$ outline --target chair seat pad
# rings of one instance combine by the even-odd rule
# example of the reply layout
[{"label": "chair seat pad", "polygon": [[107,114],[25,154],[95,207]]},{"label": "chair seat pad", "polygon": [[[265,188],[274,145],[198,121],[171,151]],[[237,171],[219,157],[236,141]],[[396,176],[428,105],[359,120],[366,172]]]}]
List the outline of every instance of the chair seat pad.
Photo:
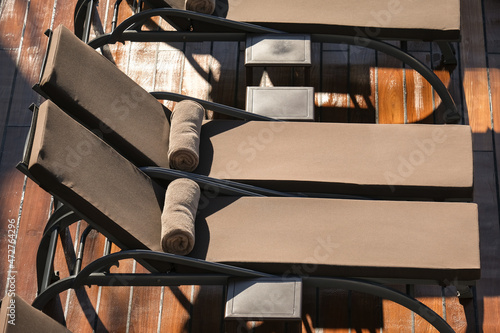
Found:
[{"label": "chair seat pad", "polygon": [[232,20],[251,23],[289,32],[300,33],[321,33],[347,35],[384,39],[392,38],[406,40],[410,39],[433,40],[458,40],[460,35],[460,0],[444,0],[440,1],[426,0],[415,1],[409,0],[397,0],[385,1],[361,0],[343,1],[321,0],[310,1],[296,0],[279,0],[275,1],[255,0],[233,1],[229,0],[229,7],[227,18]]},{"label": "chair seat pad", "polygon": [[276,122],[214,120],[204,124],[201,131],[200,164],[196,172],[216,178],[234,180],[284,191],[339,193],[366,196],[373,196],[425,198],[471,198],[473,181],[471,129],[467,126],[457,125],[396,125]]},{"label": "chair seat pad", "polygon": [[211,261],[226,263],[274,274],[387,278],[468,280],[478,278],[480,265],[477,208],[476,204],[464,203],[405,202],[306,198],[219,197],[211,200],[207,207],[199,212],[196,223],[196,244],[191,256]]}]

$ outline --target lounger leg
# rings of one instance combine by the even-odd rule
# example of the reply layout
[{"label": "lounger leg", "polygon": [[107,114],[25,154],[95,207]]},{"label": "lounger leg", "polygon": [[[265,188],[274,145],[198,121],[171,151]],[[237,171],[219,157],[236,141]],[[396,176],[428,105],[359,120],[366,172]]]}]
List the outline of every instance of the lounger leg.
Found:
[{"label": "lounger leg", "polygon": [[81,218],[71,211],[67,210],[64,205],[57,210],[53,214],[49,220],[39,245],[37,253],[36,265],[37,267],[37,277],[38,291],[39,293],[46,289],[51,283],[58,280],[57,276],[54,272],[53,264],[57,245],[57,240],[60,231],[64,229],[71,224],[81,219]]},{"label": "lounger leg", "polygon": [[457,287],[456,285],[457,291],[457,296],[461,299],[466,299],[473,298],[474,295],[471,286],[463,285],[458,285]]},{"label": "lounger leg", "polygon": [[456,52],[452,44],[448,42],[437,42],[442,54],[442,59],[444,64],[447,65],[457,65]]}]

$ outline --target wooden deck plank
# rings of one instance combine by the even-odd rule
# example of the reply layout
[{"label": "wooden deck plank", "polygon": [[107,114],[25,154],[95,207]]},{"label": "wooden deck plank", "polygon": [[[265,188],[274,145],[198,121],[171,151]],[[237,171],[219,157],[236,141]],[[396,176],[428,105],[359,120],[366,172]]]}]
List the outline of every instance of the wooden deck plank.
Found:
[{"label": "wooden deck plank", "polygon": [[[9,239],[15,239],[13,232],[9,232],[8,230],[16,231],[18,224],[18,219],[19,209],[23,195],[24,177],[20,172],[15,169],[15,166],[20,159],[22,153],[27,132],[25,128],[7,128],[6,133],[5,147],[1,155],[0,168],[0,244],[0,258],[2,258],[0,273],[0,295],[4,295],[10,289],[10,285],[6,290],[7,277],[10,275],[15,277],[14,289],[20,293],[24,293],[23,289],[16,289],[17,283],[23,278],[16,273],[8,274],[8,270],[15,272],[19,267],[23,265],[23,260],[29,260],[16,254],[21,250],[17,249],[17,245],[12,243]],[[8,251],[16,250],[14,254],[15,258],[12,258],[12,253]],[[10,263],[8,259],[16,259]],[[12,263],[14,267],[9,267]],[[14,247],[8,245],[16,245]]]},{"label": "wooden deck plank", "polygon": [[402,85],[403,77],[402,63],[398,60],[382,53],[378,52],[377,59],[377,74],[378,82],[377,89],[378,111],[378,123],[385,124],[400,124],[405,123],[404,90]]},{"label": "wooden deck plank", "polygon": [[31,112],[27,109],[32,102],[40,103],[43,99],[30,88],[39,80],[41,65],[44,57],[48,39],[43,33],[46,29],[50,28],[51,21],[53,10],[54,1],[38,0],[31,0],[28,13],[26,27],[23,37],[23,43],[18,66],[18,70],[23,79],[16,79],[12,107],[8,121],[9,125],[20,126],[29,126],[31,122]]},{"label": "wooden deck plank", "polygon": [[0,110],[4,110],[0,114],[0,148],[2,145],[3,141],[7,123],[7,119],[10,107],[12,90],[12,86],[15,79],[16,73],[16,68],[15,63],[18,49],[0,49],[0,71],[3,75],[0,75]]},{"label": "wooden deck plank", "polygon": [[[65,306],[67,326],[73,332],[92,332],[98,326],[100,319],[98,311],[98,302],[99,286],[94,286],[90,287],[86,286],[73,290],[69,291],[69,302]],[[94,260],[101,257],[104,251],[104,237],[96,231],[92,229],[86,240],[83,258],[82,268]],[[87,227],[87,223],[82,223],[81,228],[81,233]]]},{"label": "wooden deck plank", "polygon": [[[22,259],[17,267],[19,276],[36,276],[36,255],[40,241],[42,237],[43,229],[48,219],[51,196],[32,181],[28,181],[26,187],[19,226],[18,235],[18,241],[16,251],[16,255]],[[33,301],[36,295],[37,287],[33,279],[20,279],[17,286],[20,291],[19,295],[29,302]],[[22,128],[26,136],[28,129]]]},{"label": "wooden deck plank", "polygon": [[322,56],[322,90],[319,97],[320,113],[320,120],[323,122],[348,122],[348,110],[349,106],[348,93],[348,51],[323,51]]},{"label": "wooden deck plank", "polygon": [[479,325],[484,332],[493,332],[500,327],[500,318],[497,314],[500,313],[500,258],[498,255],[500,252],[500,244],[498,241],[500,233],[497,190],[490,185],[495,183],[494,163],[494,157],[493,153],[487,152],[476,152],[474,155],[474,202],[478,203],[480,232],[481,266],[481,278],[478,282],[476,287],[477,297]]},{"label": "wooden deck plank", "polygon": [[174,333],[189,333],[192,324],[191,319],[192,311],[192,307],[191,294],[192,296],[194,286],[180,286],[176,287],[165,287],[163,291],[163,307],[160,320],[161,320],[161,332],[165,332],[168,331]]},{"label": "wooden deck plank", "polygon": [[[402,332],[413,332],[414,325],[413,324],[414,315],[411,311],[391,301],[385,300],[382,301],[383,313],[383,333]],[[399,286],[395,285],[390,287],[401,292],[406,293],[406,286]]]},{"label": "wooden deck plank", "polygon": [[225,303],[223,303],[224,291],[224,286],[209,286],[205,285],[203,286],[194,286],[192,302],[193,306],[191,329],[191,333],[206,332],[220,332],[222,329]]},{"label": "wooden deck plank", "polygon": [[382,302],[380,298],[374,296],[352,291],[351,296],[351,327],[354,331],[370,333],[383,331],[381,319],[382,319]]},{"label": "wooden deck plank", "polygon": [[[416,299],[423,303],[440,316],[443,317],[444,315],[443,302],[442,292],[442,288],[438,286],[415,286],[415,295]],[[417,314],[415,314],[415,322],[414,326],[415,328],[415,332],[438,332],[433,326]]]},{"label": "wooden deck plank", "polygon": [[299,332],[303,333],[314,332],[317,327],[317,322],[318,312],[317,303],[318,289],[315,287],[303,287],[302,317],[301,323],[289,323],[289,333],[295,332],[299,333]]},{"label": "wooden deck plank", "polygon": [[461,64],[465,101],[466,119],[472,128],[474,134],[474,150],[492,150],[491,127],[491,119],[489,103],[488,76],[486,66],[485,47],[481,1],[477,0],[461,1],[462,11],[469,14],[462,16]]},{"label": "wooden deck plank", "polygon": [[[492,161],[500,155],[499,150],[493,151],[493,146],[491,140],[491,135],[487,133],[491,128],[491,121],[489,124],[489,110],[487,86],[487,77],[485,69],[486,63],[477,65],[478,59],[485,58],[484,53],[484,49],[474,49],[473,45],[480,43],[480,38],[482,38],[482,24],[477,24],[477,15],[481,15],[477,10],[470,12],[467,8],[475,5],[475,9],[480,8],[480,1],[475,0],[467,3],[465,9],[469,14],[465,19],[465,48],[463,44],[460,50],[464,57],[462,57],[462,74],[464,74],[464,85],[465,101],[468,112],[468,119],[471,123],[478,134],[475,137],[475,149],[482,151],[490,151],[487,153],[475,153],[477,154],[487,154],[488,156],[479,156],[479,160],[484,161],[484,168],[475,172],[481,172],[486,174],[483,179],[476,183],[478,188],[475,191],[481,194],[480,210],[482,211],[482,223],[484,220],[484,216],[488,216],[492,214],[496,194],[497,184],[493,176],[495,171]],[[195,56],[198,60],[192,63],[194,68],[189,68],[184,65],[184,57],[178,49],[174,51],[171,48],[169,51],[159,48],[158,56],[159,62],[156,72],[156,88],[161,85],[170,86],[184,92],[188,91],[198,97],[216,99],[221,98],[229,100],[229,94],[225,95],[220,95],[219,88],[210,90],[210,86],[206,81],[209,76],[206,76],[204,70],[207,69],[207,73],[213,69],[214,59],[217,59],[215,50],[216,46],[214,42],[211,55],[208,47],[208,53],[204,53],[206,48],[198,53],[194,52],[193,59]],[[490,238],[481,238],[487,240],[486,244],[482,250],[488,255],[485,259],[486,265],[485,277],[480,282],[477,289],[478,295],[479,316],[481,328],[485,331],[493,331],[500,326],[495,315],[499,312],[498,305],[498,299],[499,291],[495,288],[498,284],[497,278],[498,272],[494,271],[492,267],[498,264],[493,255],[499,251],[491,245],[499,239],[490,235],[486,235]],[[167,288],[165,288],[162,317],[162,331],[183,332],[189,332],[194,328],[203,326],[199,319],[203,314],[203,310],[216,302],[222,302],[222,297],[219,291],[207,291],[203,297],[196,302],[195,307],[200,303],[205,305],[200,307],[199,310],[192,309],[187,312],[182,303],[174,303],[173,299],[177,300],[175,295],[171,294],[167,297]],[[346,331],[353,328],[361,331],[369,329],[369,326],[377,326],[366,324],[365,319],[359,319],[362,312],[357,313],[356,307],[350,309],[351,313],[347,313],[341,320],[337,317],[341,314],[335,314],[335,318],[327,318],[333,314],[329,309],[335,308],[335,303],[331,305],[330,301],[339,301],[339,299],[330,298],[321,293],[320,302],[320,312],[316,313],[310,313],[307,311],[305,323],[301,325],[303,332],[311,332],[318,328],[324,331]],[[126,324],[122,321],[127,319],[128,312],[128,308],[120,309],[116,309],[116,300],[121,301],[121,297],[127,305],[130,300],[130,288],[124,288],[110,287],[102,289],[102,296],[100,300],[96,297],[89,301],[93,308],[99,306],[99,318],[105,319],[98,330],[102,332],[104,327],[110,331],[126,331]],[[20,187],[22,190],[23,177],[9,166],[4,168],[0,165],[0,188],[2,200],[0,207],[0,227],[4,228],[12,213],[17,214],[22,192],[18,192]],[[489,69],[493,115],[493,120],[497,127],[499,119],[497,108],[500,88],[498,88],[497,80],[498,74],[496,71],[500,68],[496,57],[495,50],[497,34],[492,32],[498,25],[495,20],[494,14],[495,10],[488,10],[494,6],[499,6],[492,0],[484,0],[485,11],[486,40],[489,52]],[[446,293],[445,302],[447,319],[457,331],[474,330],[475,323],[469,319],[475,316],[466,310],[464,313],[460,303],[452,296]],[[10,27],[18,33],[21,29],[15,24],[22,25],[26,8],[25,1],[6,0],[2,5],[4,6],[0,22],[0,31],[6,27]],[[383,321],[382,326],[384,332],[391,331],[403,331],[412,329],[411,325],[407,326],[406,318],[408,318],[406,310],[398,310],[399,306],[391,305],[384,301],[383,304]],[[37,232],[32,230],[35,227],[24,223],[24,219],[33,216],[32,223],[36,220],[43,220],[41,216],[36,212],[45,210],[46,215],[46,203],[42,204],[38,203],[36,199],[39,190],[31,187],[28,183],[25,201],[26,200],[21,219],[21,228],[27,228],[22,233],[29,234],[28,229],[33,233]],[[92,326],[88,324],[88,319],[85,314],[89,315],[88,308],[83,310],[78,301],[72,295],[70,302],[74,308],[70,308],[69,325],[74,329],[78,326],[83,326],[82,331],[87,331]],[[21,95],[15,94],[15,105],[20,105],[27,106],[31,101],[24,103],[25,99],[23,94],[31,94],[29,81],[29,77],[33,78],[35,71],[28,67],[27,62],[19,70],[20,75],[18,80],[22,80],[27,72],[27,81],[22,85],[18,82],[16,89],[23,91]],[[17,131],[25,131],[26,128],[9,127],[5,138],[6,138],[4,155],[9,155],[15,147],[21,148],[24,140],[21,134],[15,135],[11,134]],[[456,96],[460,97],[460,72],[455,71],[451,77],[444,69],[442,72],[436,72],[444,81],[449,80],[448,84],[456,100]],[[371,61],[369,57],[363,58],[361,57],[359,61],[360,67],[356,67],[357,63],[351,55],[350,62],[351,67],[344,67],[348,72],[347,76],[351,78],[351,90],[353,82],[352,78],[358,70],[366,73],[367,64]],[[14,48],[19,46],[20,34],[4,36],[1,41],[2,47],[7,47],[7,51],[14,55],[16,51]],[[68,8],[60,12],[56,12],[54,24],[56,26],[58,21],[71,22],[72,12],[65,18],[64,11],[72,10],[73,2],[65,2],[58,1],[57,7]],[[244,78],[241,61],[242,57],[240,52],[238,67],[237,102],[241,107],[244,96],[244,85],[240,84],[242,78]],[[369,83],[370,90],[369,95],[374,109],[375,103],[375,69],[370,69],[371,74],[364,77]],[[20,117],[17,113],[18,107],[16,106],[10,123],[15,126],[20,125],[24,126],[30,123],[26,113]],[[382,120],[389,122],[396,122],[401,120],[401,112],[402,103],[396,101],[397,107],[393,111],[397,113],[396,117],[382,113]],[[263,325],[255,327],[254,332],[259,331],[270,331],[277,330],[281,331],[283,327],[282,323],[276,323],[272,325],[265,323]],[[134,330],[135,325],[139,324],[149,326],[153,324],[154,320],[147,320],[142,324],[135,316],[139,314],[132,307],[131,318],[134,318],[131,323],[130,330]],[[427,301],[428,294],[417,288],[417,295],[421,294],[424,298],[422,299],[438,309],[438,298],[432,297]],[[336,46],[325,45],[324,52],[340,54],[346,50]],[[117,63],[123,63],[128,61],[128,55],[126,51],[121,51],[116,54]],[[424,48],[426,43],[422,44],[410,45],[410,50],[417,52],[429,52]],[[22,284],[19,288],[26,296],[31,295],[32,286]],[[353,121],[358,117],[355,110],[348,104],[349,107],[348,120]],[[108,9],[108,13],[114,3],[101,1],[99,10]],[[186,286],[179,290],[183,293],[191,295],[190,292],[194,290],[192,286]],[[30,15],[34,9],[38,8],[39,0],[31,0]],[[141,304],[147,304],[146,300],[151,296],[151,292],[147,292],[145,296],[140,298]],[[289,324],[284,324],[284,331],[294,331],[293,325]],[[27,39],[24,46],[33,45],[37,48],[38,43]],[[394,83],[399,86],[393,88],[399,90],[403,82],[399,80],[389,81]],[[235,80],[232,73],[226,73],[223,79]],[[489,224],[493,225],[492,220],[498,224],[498,216],[486,220]],[[146,80],[138,79],[146,86],[150,85],[151,76]],[[418,317],[415,317],[415,331],[419,331],[419,322]],[[89,250],[99,253],[96,245],[90,245]],[[321,79],[320,71],[318,70],[316,75],[311,78],[315,80]],[[233,61],[236,57],[232,54],[227,54],[228,61]],[[387,86],[387,83],[380,83],[380,74],[383,69],[379,69],[379,89],[382,85]],[[182,71],[188,68],[188,74],[181,79]],[[379,103],[389,103],[389,101],[383,101],[379,91]],[[4,15],[6,8],[12,8],[9,15]],[[4,109],[0,107],[0,112],[1,116],[6,116]],[[341,312],[345,310],[344,304],[337,307]],[[22,256],[29,256],[27,250],[22,250]],[[219,325],[219,331],[223,330],[220,326],[220,321],[217,325],[215,322],[210,324],[215,326]],[[47,18],[37,19],[38,22],[46,22]],[[29,237],[22,240],[23,244],[29,241]],[[2,71],[1,81],[4,77],[6,72]],[[103,20],[105,15],[100,13],[100,19]],[[30,22],[30,27],[27,26],[27,31],[33,28]],[[9,68],[14,68],[13,63],[9,63]],[[109,25],[109,20],[103,23],[103,25]],[[6,89],[12,89],[7,82]],[[315,297],[310,302],[315,304],[316,300]],[[20,142],[16,142],[15,137],[19,137]],[[140,288],[134,288],[134,296],[136,292]],[[125,292],[115,292],[120,289],[125,290]],[[411,112],[409,109],[408,118],[410,120]],[[2,253],[0,248],[0,257],[5,257]],[[341,323],[344,319],[347,324],[343,325]],[[29,16],[29,20],[33,20],[34,16]],[[364,120],[364,114],[358,118]],[[94,295],[95,291],[91,289],[90,293]],[[464,328],[464,319],[468,326]],[[340,302],[347,303],[347,298]],[[221,69],[224,70],[225,66],[221,64]],[[393,67],[387,67],[388,70],[393,70]],[[45,15],[42,11],[38,11],[41,15]],[[166,60],[164,65],[160,59]],[[401,313],[403,314],[404,320],[401,320]],[[125,264],[120,267],[125,270]],[[0,272],[0,279],[3,279],[1,274],[5,274]],[[152,327],[154,332],[157,327]],[[332,66],[336,64],[332,60]],[[6,93],[10,96],[10,90]],[[385,106],[379,104],[379,106],[385,108]],[[42,40],[46,37],[40,36]],[[472,20],[475,24],[470,24]],[[40,47],[44,44],[40,42]],[[203,71],[198,71],[201,67]],[[360,84],[365,84],[365,82],[360,82]],[[11,59],[16,57],[9,56]],[[163,319],[168,317],[170,320]],[[118,46],[120,49],[124,46]],[[27,52],[26,54],[35,54]],[[30,61],[34,59],[27,58]],[[173,60],[173,63],[167,63]],[[325,80],[325,74],[322,79]],[[212,79],[212,85],[215,85]],[[486,133],[484,136],[480,133]],[[425,331],[426,327],[421,329]],[[110,5],[108,8],[103,7]],[[132,300],[136,299],[135,295]],[[2,88],[1,92],[5,92]],[[484,111],[488,108],[488,112]],[[33,200],[30,204],[29,200]],[[72,319],[80,317],[80,319]],[[182,91],[180,88],[182,84]],[[188,319],[192,316],[191,320]],[[36,194],[30,194],[36,192]]]},{"label": "wooden deck plank", "polygon": [[320,289],[318,305],[319,312],[317,314],[318,327],[323,329],[323,333],[339,333],[350,332],[351,321],[349,304],[350,302],[350,292],[344,290],[332,289]]},{"label": "wooden deck plank", "polygon": [[[434,123],[433,110],[434,112],[433,91],[432,86],[419,73],[407,66],[405,66],[406,88],[407,122],[410,123]],[[429,52],[413,52],[412,55],[423,63],[429,67],[431,67],[431,58],[432,54]]]},{"label": "wooden deck plank", "polygon": [[[131,300],[131,294],[133,290],[131,292],[131,287],[123,286],[107,286],[102,288],[99,309],[99,321],[95,332],[126,332],[129,313],[129,304]],[[125,260],[120,262],[119,268],[115,267],[111,268],[111,273],[133,273],[134,264],[132,260]],[[119,249],[114,244],[112,247],[112,253],[119,251]]]},{"label": "wooden deck plank", "polygon": [[446,320],[455,331],[456,333],[460,333],[471,332],[475,331],[476,326],[475,319],[475,313],[474,302],[473,298],[461,301],[457,296],[457,291],[455,287],[446,287],[444,289]]},{"label": "wooden deck plank", "polygon": [[4,0],[0,5],[1,12],[0,13],[0,47],[9,49],[10,48],[18,48],[19,46],[22,34],[20,32],[24,26],[26,15],[26,11],[28,2],[24,0]]},{"label": "wooden deck plank", "polygon": [[[238,89],[238,66],[239,42],[213,42],[212,55],[210,66],[210,86],[211,84],[210,98],[212,101],[226,105],[232,106],[236,104],[237,93]],[[209,112],[208,115],[209,119],[218,118],[224,118],[223,116]]]},{"label": "wooden deck plank", "polygon": [[185,52],[185,59],[182,80],[182,89],[181,87],[182,94],[202,99],[208,99],[210,94],[209,73],[211,58],[211,42],[199,42],[195,43],[186,43]]},{"label": "wooden deck plank", "polygon": [[349,78],[350,110],[350,122],[357,123],[376,123],[376,106],[375,97],[376,93],[375,84],[375,71],[376,64],[375,51],[362,47],[350,46]]},{"label": "wooden deck plank", "polygon": [[484,17],[486,33],[487,53],[500,53],[500,3],[495,0],[483,0],[484,12]]}]

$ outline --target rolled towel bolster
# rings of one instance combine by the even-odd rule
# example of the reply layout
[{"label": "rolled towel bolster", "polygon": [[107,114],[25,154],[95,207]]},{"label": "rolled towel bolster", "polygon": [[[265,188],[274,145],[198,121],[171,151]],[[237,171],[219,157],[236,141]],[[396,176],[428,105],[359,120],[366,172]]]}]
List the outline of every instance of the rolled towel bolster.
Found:
[{"label": "rolled towel bolster", "polygon": [[170,167],[179,170],[190,172],[194,170],[198,166],[199,160],[199,144],[201,127],[205,111],[201,105],[195,102],[189,100],[185,100],[178,103],[175,107],[172,114],[171,121],[170,135],[168,155]]},{"label": "rolled towel bolster", "polygon": [[195,223],[196,213],[200,196],[200,188],[194,181],[184,178],[174,180],[170,183],[167,189],[165,199],[165,203],[161,218],[162,225],[161,232],[161,241],[162,249],[166,252],[181,255],[188,255],[192,250],[195,243]]},{"label": "rolled towel bolster", "polygon": [[186,9],[189,10],[201,13],[208,14],[212,14],[215,10],[216,0],[186,0]]}]

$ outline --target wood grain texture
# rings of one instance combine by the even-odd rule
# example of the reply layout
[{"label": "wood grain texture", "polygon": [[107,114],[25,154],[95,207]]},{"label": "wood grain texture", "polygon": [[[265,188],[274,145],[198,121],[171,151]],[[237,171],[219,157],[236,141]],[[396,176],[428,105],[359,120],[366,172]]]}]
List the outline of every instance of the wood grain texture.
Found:
[{"label": "wood grain texture", "polygon": [[375,97],[376,93],[375,82],[376,60],[375,55],[375,51],[366,48],[351,46],[349,54],[349,86],[350,108],[349,110],[350,122],[357,123],[376,123],[376,104]]},{"label": "wood grain texture", "polygon": [[339,333],[350,332],[351,320],[349,303],[350,304],[351,293],[345,290],[331,289],[320,289],[319,294],[318,308],[319,312],[317,313],[318,319],[317,327],[322,328],[324,333]]},{"label": "wood grain texture", "polygon": [[455,331],[457,333],[473,332],[476,329],[475,316],[474,300],[472,298],[466,300],[460,301],[457,296],[457,291],[455,287],[446,287],[444,289],[446,320]]},{"label": "wood grain texture", "polygon": [[200,42],[198,43],[186,43],[185,52],[185,59],[182,80],[182,89],[181,87],[182,94],[207,100],[210,94],[209,71],[211,59],[211,42]]},{"label": "wood grain texture", "polygon": [[[238,89],[238,68],[239,42],[213,42],[212,53],[210,65],[210,89],[209,100],[226,105],[232,106],[236,104],[236,97]],[[224,118],[223,116],[215,113],[209,112],[208,116],[209,119],[220,118]]]},{"label": "wood grain texture", "polygon": [[192,315],[193,309],[192,300],[192,296],[194,292],[194,286],[180,286],[176,287],[165,287],[163,291],[163,306],[160,320],[161,332],[184,333],[190,332],[190,328],[192,325]]},{"label": "wood grain texture", "polygon": [[[305,290],[303,319],[301,323],[267,322],[229,323],[222,320],[224,291],[222,287],[181,286],[160,288],[136,288],[124,287],[86,288],[76,297],[73,291],[60,296],[63,309],[67,307],[68,326],[76,332],[122,332],[139,330],[156,332],[159,324],[161,332],[245,332],[346,332],[350,331],[425,332],[433,330],[409,311],[390,302],[337,290]],[[474,128],[476,183],[475,201],[479,203],[480,212],[483,276],[476,289],[477,308],[473,302],[461,302],[455,297],[453,288],[444,288],[444,299],[439,288],[416,287],[416,297],[445,317],[457,332],[495,332],[498,328],[499,298],[498,245],[498,205],[496,195],[498,187],[495,163],[499,163],[498,133],[491,134],[491,107],[494,128],[500,128],[500,61],[498,53],[498,1],[484,0],[484,19],[480,0],[462,2],[463,13],[463,40],[458,52],[461,62],[456,70],[450,74],[450,68],[438,67],[438,48],[428,43],[408,43],[408,49],[429,64],[428,54],[436,73],[448,87],[459,107],[466,110],[466,120]],[[0,5],[0,130],[4,139],[0,172],[0,244],[4,244],[7,221],[17,218],[23,194],[24,177],[12,167],[19,160],[30,118],[26,108],[30,102],[40,100],[31,90],[31,84],[38,78],[40,61],[47,39],[42,35],[54,16],[54,27],[61,23],[71,27],[75,1],[58,1],[53,13],[54,1],[31,0],[27,20],[23,48],[19,50],[28,1],[4,0]],[[147,89],[175,91],[244,108],[245,92],[244,43],[207,42],[203,43],[161,43],[155,46],[135,45],[111,45],[107,50],[119,67]],[[404,121],[403,75],[401,64],[378,54],[378,65],[374,51],[355,52],[356,48],[330,44],[313,44],[312,84],[315,88],[317,105],[325,105],[323,121],[375,122],[377,101],[379,122],[399,123]],[[26,187],[20,221],[18,252],[20,275],[32,274],[33,249],[27,247],[36,241],[48,215],[48,195],[28,181]],[[406,69],[408,121],[427,119],[430,98],[428,87],[417,75]],[[100,1],[94,20],[93,34],[109,31],[113,1]],[[86,261],[102,255],[103,237],[92,232],[87,244]],[[301,84],[299,70],[269,75],[275,85],[291,79],[291,84]],[[20,294],[29,300],[33,298],[34,286],[26,279],[18,284]],[[64,277],[69,274],[65,258],[58,252],[56,266]],[[130,5],[125,0],[121,5],[119,22],[131,15]],[[122,263],[114,272],[132,272],[134,265],[132,261]],[[12,85],[18,53],[21,57],[15,85]],[[0,281],[5,281],[5,259],[0,264]],[[8,127],[6,123],[11,95],[13,99]],[[5,248],[0,248],[0,258],[7,258]],[[76,226],[71,229],[72,241],[76,238]],[[434,117],[437,123],[441,117],[438,110]],[[5,292],[5,283],[1,283],[0,293]],[[440,104],[439,98],[435,95],[435,106]],[[486,40],[483,34],[483,22],[486,30]],[[156,67],[151,68],[151,61],[156,61]]]},{"label": "wood grain texture", "polygon": [[26,13],[28,2],[25,0],[5,0],[0,3],[0,42],[1,48],[15,48],[19,47],[22,34],[20,32],[24,26]]},{"label": "wood grain texture", "polygon": [[[383,331],[384,333],[388,332],[392,333],[401,332],[413,332],[414,324],[413,326],[414,315],[411,311],[391,301],[387,300],[382,300],[383,316]],[[400,285],[389,286],[396,290],[401,292],[406,293],[406,286]]]},{"label": "wood grain texture", "polygon": [[500,53],[500,3],[495,0],[483,0],[484,14],[484,20],[486,32],[486,36],[487,50],[488,53]]},{"label": "wood grain texture", "polygon": [[485,47],[481,1],[479,0],[461,0],[462,11],[469,14],[462,16],[461,67],[465,100],[466,120],[470,125],[475,134],[474,147],[475,150],[492,150],[491,127],[491,121],[488,86],[488,76],[486,66]]},{"label": "wood grain texture", "polygon": [[377,71],[377,75],[378,83],[377,87],[378,109],[378,123],[385,124],[400,124],[405,123],[405,106],[404,102],[403,77],[402,63],[398,60],[382,53],[378,52]]},{"label": "wood grain texture", "polygon": [[493,153],[487,152],[476,152],[474,155],[474,202],[478,203],[480,236],[481,262],[481,278],[476,285],[479,326],[484,332],[494,332],[500,328],[500,318],[497,314],[500,313],[500,255],[500,243],[498,240],[500,237],[500,231],[498,211],[498,199],[496,189],[490,185],[495,183],[494,162],[494,157]]},{"label": "wood grain texture", "polygon": [[[419,73],[405,65],[406,87],[407,123],[434,123],[433,110],[434,112],[433,90],[431,85]],[[432,64],[431,59],[432,54],[429,52],[413,52],[413,56],[430,68]]]},{"label": "wood grain texture", "polygon": [[[9,270],[14,271],[23,265],[24,258],[14,254],[15,258],[9,257],[9,250],[21,251],[15,243],[15,248],[7,245],[13,245],[8,239],[15,239],[13,233],[7,230],[17,230],[19,210],[23,194],[24,178],[23,174],[16,170],[15,166],[21,157],[27,132],[25,128],[7,128],[5,135],[5,144],[0,163],[0,245],[0,268],[0,282],[0,295],[4,295],[6,291],[6,285]],[[16,289],[17,282],[24,277],[14,274],[18,278],[15,278],[14,288],[17,292],[26,293],[23,289]],[[16,259],[11,262],[7,261],[10,259]],[[11,290],[10,285],[7,290]],[[8,266],[12,264],[13,268]]]},{"label": "wood grain texture", "polygon": [[322,56],[322,79],[321,92],[319,92],[320,120],[323,122],[348,122],[348,109],[349,105],[348,92],[348,55],[348,51],[323,51]]},{"label": "wood grain texture", "polygon": [[40,103],[43,99],[32,90],[32,86],[38,82],[42,63],[44,57],[48,39],[43,32],[50,27],[53,10],[54,1],[40,0],[31,0],[27,17],[26,28],[24,32],[22,46],[18,65],[17,66],[19,73],[16,79],[12,104],[12,108],[10,113],[8,123],[12,126],[29,126],[31,122],[31,112],[27,109],[31,103]]},{"label": "wood grain texture", "polygon": [[[433,311],[443,318],[444,314],[444,311],[442,291],[441,287],[437,286],[415,286],[415,295],[416,299],[423,303],[423,304],[427,306]],[[438,332],[433,326],[416,313],[415,315],[415,321],[414,325],[415,329],[415,332]]]},{"label": "wood grain texture", "polygon": [[[23,259],[18,262],[17,270],[20,277],[36,276],[36,255],[43,232],[43,228],[48,220],[51,199],[50,195],[29,179],[26,185],[19,226],[16,256]],[[19,295],[29,302],[33,301],[36,295],[37,287],[33,279],[19,279],[17,285],[20,291]],[[25,133],[27,133],[27,129],[23,128]]]},{"label": "wood grain texture", "polygon": [[4,132],[6,129],[9,111],[10,109],[11,97],[13,93],[13,83],[15,82],[16,70],[16,58],[18,53],[18,49],[0,49],[0,70],[2,74],[0,77],[0,110],[4,110],[0,114],[0,146],[2,145],[4,138]]}]

